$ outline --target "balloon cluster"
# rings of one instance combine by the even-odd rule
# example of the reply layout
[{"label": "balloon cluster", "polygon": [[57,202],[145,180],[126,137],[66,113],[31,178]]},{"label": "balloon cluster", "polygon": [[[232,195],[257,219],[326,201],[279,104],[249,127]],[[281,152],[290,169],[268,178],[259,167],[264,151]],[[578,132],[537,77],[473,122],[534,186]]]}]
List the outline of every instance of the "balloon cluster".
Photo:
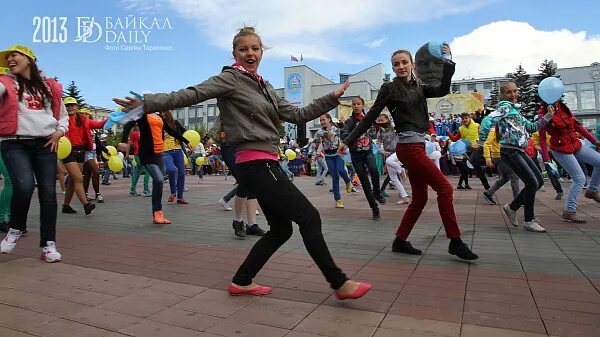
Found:
[{"label": "balloon cluster", "polygon": [[102,152],[103,159],[104,158],[108,160],[108,166],[111,171],[117,173],[122,171],[124,167],[123,160],[124,157],[122,153],[118,153],[116,148],[114,146],[108,145],[110,146],[106,146],[106,148],[108,152],[108,155],[106,152]]}]

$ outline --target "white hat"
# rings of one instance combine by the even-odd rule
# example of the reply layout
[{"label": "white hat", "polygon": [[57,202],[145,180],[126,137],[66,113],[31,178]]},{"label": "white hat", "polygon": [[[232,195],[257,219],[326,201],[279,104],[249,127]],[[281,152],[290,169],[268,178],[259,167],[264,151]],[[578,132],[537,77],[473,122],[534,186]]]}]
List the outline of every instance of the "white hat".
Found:
[{"label": "white hat", "polygon": [[100,137],[100,139],[106,139],[108,136],[105,134],[101,134]]}]

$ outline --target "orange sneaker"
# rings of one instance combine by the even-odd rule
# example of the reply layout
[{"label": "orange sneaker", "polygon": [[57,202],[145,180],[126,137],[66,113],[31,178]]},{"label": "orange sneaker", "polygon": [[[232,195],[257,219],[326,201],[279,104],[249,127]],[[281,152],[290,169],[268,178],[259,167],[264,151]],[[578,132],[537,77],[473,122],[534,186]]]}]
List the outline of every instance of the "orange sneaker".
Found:
[{"label": "orange sneaker", "polygon": [[156,224],[169,224],[172,222],[169,220],[164,218],[164,215],[162,211],[155,211],[153,214],[153,222]]},{"label": "orange sneaker", "polygon": [[174,201],[176,196],[175,194],[171,194],[168,198],[168,202],[172,202]]}]

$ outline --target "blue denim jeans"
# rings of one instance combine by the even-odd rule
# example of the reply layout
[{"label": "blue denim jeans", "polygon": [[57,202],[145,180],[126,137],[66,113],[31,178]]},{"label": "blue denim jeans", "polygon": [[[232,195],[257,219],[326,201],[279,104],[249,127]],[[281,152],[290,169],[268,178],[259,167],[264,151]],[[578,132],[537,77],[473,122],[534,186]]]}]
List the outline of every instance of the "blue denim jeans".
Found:
[{"label": "blue denim jeans", "polygon": [[26,229],[27,217],[36,181],[38,186],[38,194],[40,206],[40,247],[46,247],[46,241],[56,241],[57,198],[56,193],[56,177],[57,157],[56,152],[50,152],[49,147],[43,147],[47,141],[46,138],[8,140],[2,141],[1,151],[4,162],[13,184],[13,193],[11,203],[11,211],[10,228],[21,230]]},{"label": "blue denim jeans", "polygon": [[332,179],[332,188],[334,196],[334,200],[340,200],[341,198],[339,187],[339,177],[341,176],[346,184],[350,183],[351,181],[345,169],[344,160],[338,155],[333,156],[326,156],[327,167]]},{"label": "blue denim jeans", "polygon": [[146,164],[145,167],[147,171],[151,176],[153,181],[152,186],[152,212],[158,211],[162,211],[162,193],[164,181],[165,169],[165,158],[161,154],[155,161],[159,164]]},{"label": "blue denim jeans", "polygon": [[567,198],[565,204],[564,210],[568,212],[575,212],[577,208],[577,203],[586,180],[586,177],[579,162],[587,163],[594,167],[590,182],[589,181],[588,191],[593,192],[598,191],[600,179],[600,154],[587,146],[582,146],[578,151],[573,154],[562,153],[557,151],[552,151],[554,158],[567,172],[571,177],[573,181],[569,189]]},{"label": "blue denim jeans", "polygon": [[185,170],[184,155],[182,150],[171,150],[165,152],[166,169],[169,177],[170,193],[177,195],[177,199],[182,199],[184,190],[185,180]]},{"label": "blue denim jeans", "polygon": [[[323,182],[328,172],[328,168],[325,157],[316,156],[318,157],[315,157],[316,167],[317,165],[316,181],[317,183],[322,182]],[[342,163],[343,165],[343,160]]]}]

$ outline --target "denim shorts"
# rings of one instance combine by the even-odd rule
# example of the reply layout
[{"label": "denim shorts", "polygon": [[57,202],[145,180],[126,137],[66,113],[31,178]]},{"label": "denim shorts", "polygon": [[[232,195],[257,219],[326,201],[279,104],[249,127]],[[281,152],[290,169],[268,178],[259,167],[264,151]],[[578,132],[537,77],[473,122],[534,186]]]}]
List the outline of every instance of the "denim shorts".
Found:
[{"label": "denim shorts", "polygon": [[96,151],[94,150],[90,151],[85,151],[84,160],[84,162],[86,162],[90,160],[95,160],[96,158]]}]

